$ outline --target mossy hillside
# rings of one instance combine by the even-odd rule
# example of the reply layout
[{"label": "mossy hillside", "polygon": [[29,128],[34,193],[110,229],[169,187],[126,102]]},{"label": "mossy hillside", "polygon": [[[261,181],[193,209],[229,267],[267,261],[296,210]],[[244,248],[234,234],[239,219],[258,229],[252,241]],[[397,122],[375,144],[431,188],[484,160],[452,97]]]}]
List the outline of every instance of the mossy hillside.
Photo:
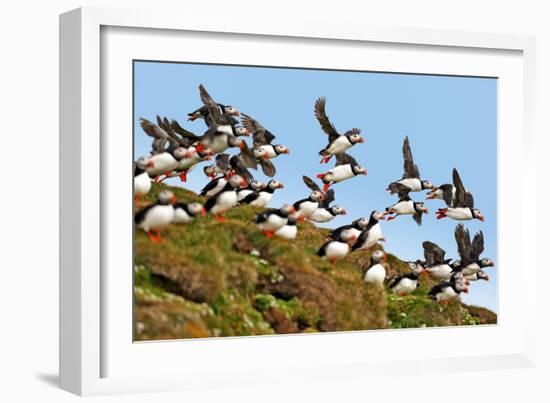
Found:
[{"label": "mossy hillside", "polygon": [[[164,243],[152,243],[142,231],[136,230],[135,249],[136,279],[136,339],[141,340],[192,337],[229,336],[284,333],[375,329],[415,325],[438,326],[450,322],[461,324],[456,314],[450,318],[434,315],[432,319],[423,321],[421,310],[414,304],[397,304],[384,289],[368,285],[362,280],[363,270],[370,260],[370,252],[355,252],[334,266],[314,254],[324,241],[328,231],[307,223],[299,223],[298,238],[293,241],[265,238],[252,222],[259,209],[249,206],[239,206],[226,214],[226,221],[219,223],[209,216],[200,218],[185,226],[173,225],[162,231]],[[387,274],[394,275],[409,270],[406,263],[389,253]],[[180,201],[204,201],[200,196],[181,188],[169,187]],[[154,202],[159,191],[168,186],[156,183],[149,195],[136,208]],[[410,313],[419,320],[405,322],[396,320],[395,311]],[[424,296],[417,295],[419,303],[439,309],[438,305],[428,299]],[[423,280],[423,288],[431,286],[431,281]],[[444,309],[457,310],[450,306]]]}]

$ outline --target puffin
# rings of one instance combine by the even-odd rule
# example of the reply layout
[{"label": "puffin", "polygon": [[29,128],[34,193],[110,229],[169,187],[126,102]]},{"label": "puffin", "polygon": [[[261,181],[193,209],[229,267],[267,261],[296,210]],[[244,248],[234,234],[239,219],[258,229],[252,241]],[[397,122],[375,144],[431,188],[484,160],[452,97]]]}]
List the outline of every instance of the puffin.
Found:
[{"label": "puffin", "polygon": [[236,190],[240,187],[245,187],[247,184],[244,178],[238,175],[232,175],[227,181],[223,189],[206,200],[205,206],[204,206],[207,212],[214,214],[215,219],[220,222],[224,221],[226,219],[221,215],[237,205],[237,195]]},{"label": "puffin", "polygon": [[370,220],[370,219],[363,217],[353,221],[351,224],[342,226],[337,228],[333,230],[329,233],[329,238],[340,241],[345,242],[354,242],[358,238],[361,233],[367,226]]},{"label": "puffin", "polygon": [[254,179],[248,183],[248,186],[237,190],[238,201],[241,202],[245,197],[254,192],[258,192],[266,188],[267,185],[263,182]]},{"label": "puffin", "polygon": [[367,250],[380,242],[386,241],[382,233],[379,221],[384,219],[386,213],[375,211],[371,212],[368,223],[364,229],[360,233],[356,241],[352,247],[352,251],[359,250]]},{"label": "puffin", "polygon": [[404,173],[402,179],[389,184],[387,189],[391,194],[398,193],[404,185],[410,192],[416,192],[429,189],[434,189],[434,185],[429,181],[420,179],[420,175],[418,167],[414,162],[409,142],[408,135],[404,140],[402,150],[404,162]]},{"label": "puffin", "polygon": [[452,196],[451,197],[451,203],[455,203],[455,198],[456,188],[451,184],[443,184],[433,189],[427,194],[426,199],[429,200],[437,199],[442,200],[444,199],[443,195],[448,192],[450,191]]},{"label": "puffin", "polygon": [[373,252],[371,256],[371,261],[369,266],[367,267],[363,278],[366,283],[373,284],[377,284],[383,286],[384,282],[386,278],[386,270],[383,265],[387,260],[387,255],[383,250],[378,250]]},{"label": "puffin", "polygon": [[489,276],[482,270],[470,275],[464,276],[465,279],[469,281],[476,281],[480,280],[489,281]]},{"label": "puffin", "polygon": [[354,177],[358,175],[367,175],[367,171],[365,167],[360,166],[354,158],[348,154],[344,153],[336,154],[336,162],[335,167],[324,173],[317,174],[317,178],[321,179],[324,184],[323,190],[326,192],[332,185]]},{"label": "puffin", "polygon": [[445,192],[443,195],[444,200],[448,207],[447,208],[439,209],[436,213],[437,219],[441,219],[447,217],[452,219],[461,221],[477,219],[483,222],[484,220],[484,216],[479,209],[474,208],[474,199],[472,194],[466,190],[458,172],[455,167],[452,174],[454,187],[456,188],[454,202],[452,196],[452,190]]},{"label": "puffin", "polygon": [[348,243],[331,239],[325,242],[320,248],[316,255],[327,260],[331,263],[334,263],[344,258],[348,255],[350,248]]},{"label": "puffin", "polygon": [[219,174],[224,176],[226,175],[230,172],[229,171],[221,169],[217,164],[210,164],[212,165],[207,165],[203,167],[203,171],[206,176],[212,179],[216,178]]},{"label": "puffin", "polygon": [[484,250],[484,239],[483,232],[479,231],[474,237],[473,241],[470,240],[470,234],[468,230],[464,228],[464,224],[458,224],[455,230],[455,239],[457,243],[458,251],[460,258],[459,264],[455,265],[455,271],[460,271],[465,276],[470,276],[476,274],[483,268],[490,267],[494,267],[494,262],[488,258],[481,259],[480,256]]},{"label": "puffin", "polygon": [[235,155],[230,155],[226,153],[221,153],[216,156],[216,164],[221,170],[226,171],[228,176],[235,174],[239,175],[243,178],[249,183],[255,179],[248,169],[252,166],[246,162],[247,159],[242,152]]},{"label": "puffin", "polygon": [[449,280],[455,271],[453,269],[450,264],[452,259],[445,259],[445,251],[436,244],[430,241],[426,241],[422,244],[424,251],[424,256],[426,261],[425,270],[431,277],[437,280]]},{"label": "puffin", "polygon": [[179,176],[181,182],[186,182],[188,173],[194,169],[196,165],[203,161],[212,159],[213,151],[209,149],[205,149],[201,151],[196,150],[196,147],[190,146],[187,150],[186,156],[177,162],[178,164],[174,171],[169,174],[165,176],[164,180],[172,177]]},{"label": "puffin", "polygon": [[429,291],[428,296],[440,303],[448,303],[450,300],[458,298],[461,292],[468,293],[468,283],[460,273],[455,273],[450,279],[449,281],[444,281],[436,285]]},{"label": "puffin", "polygon": [[284,204],[281,208],[277,209],[268,209],[258,214],[255,221],[258,227],[263,233],[266,237],[270,238],[273,237],[276,232],[287,224],[289,220],[289,216],[295,212],[294,207],[288,204]]},{"label": "puffin", "polygon": [[333,155],[341,154],[351,147],[358,143],[364,143],[364,139],[361,135],[361,129],[355,128],[349,130],[343,134],[338,133],[336,129],[329,119],[326,113],[326,97],[321,97],[316,100],[314,108],[314,113],[324,133],[328,135],[329,144],[318,153],[322,156],[321,163],[327,163]]},{"label": "puffin", "polygon": [[310,218],[317,209],[319,207],[319,203],[323,201],[325,197],[324,193],[321,190],[315,182],[310,178],[306,176],[303,176],[303,180],[306,185],[313,191],[307,198],[299,200],[293,204],[296,211],[298,221],[302,221]]},{"label": "puffin", "polygon": [[251,132],[253,139],[253,153],[266,176],[273,177],[276,173],[276,168],[270,160],[279,156],[282,154],[289,154],[290,152],[288,148],[281,144],[272,144],[272,141],[277,137],[264,127],[256,120],[248,115],[243,114],[242,123],[243,127],[247,129],[250,134]]},{"label": "puffin", "polygon": [[211,197],[215,195],[221,191],[226,185],[228,181],[226,177],[227,176],[220,176],[213,179],[206,185],[202,188],[200,193],[199,194],[200,196]]},{"label": "puffin", "polygon": [[156,203],[149,205],[136,213],[134,220],[136,226],[146,232],[150,240],[154,242],[161,242],[162,240],[160,233],[160,230],[172,223],[175,215],[174,205],[177,201],[176,198],[172,192],[168,190],[164,190],[159,193]]},{"label": "puffin", "polygon": [[276,189],[280,189],[285,188],[283,184],[277,180],[271,179],[264,188],[254,191],[242,199],[239,203],[246,204],[258,207],[266,207],[271,201],[274,193]]},{"label": "puffin", "polygon": [[151,187],[151,180],[149,175],[146,170],[148,166],[148,159],[144,157],[140,157],[134,164],[134,200],[138,200],[140,198],[144,196],[150,191]]},{"label": "puffin", "polygon": [[330,205],[335,199],[334,195],[334,191],[335,190],[331,189],[326,192],[325,197],[323,201],[319,203],[319,206],[311,216],[309,220],[318,223],[325,223],[330,221],[339,215],[344,215],[348,213],[344,208],[337,205],[331,206]]},{"label": "puffin", "polygon": [[[194,111],[187,114],[188,118],[186,119],[189,121],[193,121],[200,118],[202,119],[206,119],[208,115],[209,111],[207,107],[203,105]],[[236,107],[229,105],[225,105],[220,103],[216,103],[218,109],[221,114],[233,117],[236,116],[240,116],[240,111]]]},{"label": "puffin", "polygon": [[398,215],[412,215],[413,220],[419,225],[423,224],[422,223],[422,215],[429,212],[423,202],[417,202],[411,199],[409,195],[410,189],[404,185],[400,184],[396,184],[396,187],[399,188],[398,193],[399,201],[390,207],[386,208],[386,215],[395,214],[392,216],[388,216],[387,221],[395,219]]},{"label": "puffin", "polygon": [[206,211],[202,204],[197,202],[186,203],[180,202],[174,204],[174,208],[175,212],[173,222],[175,224],[186,224],[192,221],[196,217],[200,215],[204,216],[206,215]]},{"label": "puffin", "polygon": [[296,219],[292,217],[289,217],[287,223],[282,227],[275,232],[275,235],[282,238],[286,239],[291,240],[295,239],[297,235],[297,226]]},{"label": "puffin", "polygon": [[415,262],[408,262],[409,267],[411,270],[411,272],[400,275],[391,278],[388,283],[388,289],[393,293],[402,296],[408,295],[412,293],[418,286],[418,281],[422,273],[424,273],[424,269],[423,266]]}]

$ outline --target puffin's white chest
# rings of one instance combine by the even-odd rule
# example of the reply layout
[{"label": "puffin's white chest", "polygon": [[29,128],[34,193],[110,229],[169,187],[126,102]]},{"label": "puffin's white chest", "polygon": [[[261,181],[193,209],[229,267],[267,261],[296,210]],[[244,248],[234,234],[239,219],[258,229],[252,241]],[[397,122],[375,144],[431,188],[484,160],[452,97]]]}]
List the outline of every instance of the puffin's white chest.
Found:
[{"label": "puffin's white chest", "polygon": [[272,159],[278,157],[277,151],[276,153],[274,146],[270,145],[261,146],[263,147],[261,148],[264,149],[266,153],[266,157],[270,159]]},{"label": "puffin's white chest", "polygon": [[150,191],[151,187],[151,180],[148,173],[144,172],[134,177],[134,195],[143,196],[145,195]]},{"label": "puffin's white chest", "polygon": [[443,301],[453,299],[457,297],[458,297],[458,293],[456,293],[452,287],[448,286],[443,289],[440,293],[436,294],[436,297],[437,301]]},{"label": "puffin's white chest", "polygon": [[236,206],[237,204],[237,196],[236,191],[233,190],[229,191],[225,191],[220,194],[216,200],[216,204],[212,207],[211,212],[214,214],[219,214],[224,212]]},{"label": "puffin's white chest", "polygon": [[302,202],[299,207],[298,214],[303,217],[308,218],[317,210],[319,204],[316,202],[308,200]]},{"label": "puffin's white chest", "polygon": [[[225,134],[216,134],[210,143],[208,147],[216,153],[219,153],[226,150],[228,147],[228,133],[222,132],[220,132]],[[220,128],[225,127],[225,126],[221,126],[218,128],[218,132]]]},{"label": "puffin's white chest", "polygon": [[415,213],[414,206],[414,202],[410,200],[408,201],[402,201],[395,204],[391,207],[391,210],[398,215],[402,215],[413,214]]},{"label": "puffin's white chest", "polygon": [[210,197],[214,196],[215,195],[221,191],[225,186],[227,182],[227,180],[223,178],[219,180],[218,180],[215,187],[212,189],[206,192],[205,196]]},{"label": "puffin's white chest", "polygon": [[178,162],[170,153],[166,152],[157,154],[150,157],[149,161],[153,166],[147,168],[147,172],[151,177],[155,177],[162,174],[166,172],[170,172],[177,168]]},{"label": "puffin's white chest", "polygon": [[330,213],[327,209],[323,208],[317,208],[314,213],[310,216],[310,220],[319,223],[323,223],[331,221],[335,216]]},{"label": "puffin's white chest", "polygon": [[273,196],[273,194],[272,193],[264,192],[259,192],[258,196],[255,200],[250,203],[250,205],[260,207],[265,207],[270,203]]},{"label": "puffin's white chest", "polygon": [[333,143],[328,146],[326,150],[329,154],[338,154],[342,153],[351,147],[352,145],[349,141],[346,136],[340,136],[340,137],[336,139]]},{"label": "puffin's white chest", "polygon": [[474,262],[463,268],[462,272],[464,276],[467,276],[474,275],[480,271],[482,269],[481,268],[478,263]]},{"label": "puffin's white chest", "polygon": [[413,192],[421,191],[422,190],[421,181],[417,178],[408,178],[400,180],[396,183],[399,183],[409,188]]},{"label": "puffin's white chest", "polygon": [[142,222],[138,224],[139,227],[146,231],[153,229],[161,229],[166,226],[170,224],[173,220],[174,216],[174,209],[172,205],[165,206],[163,205],[156,205],[147,211],[144,218]]},{"label": "puffin's white chest", "polygon": [[349,251],[349,244],[337,241],[333,241],[328,244],[325,248],[325,255],[327,259],[332,260],[338,260],[342,259],[348,255]]},{"label": "puffin's white chest", "polygon": [[468,208],[461,207],[458,207],[454,208],[447,208],[445,215],[450,218],[456,220],[470,220],[473,218],[471,212],[472,211]]},{"label": "puffin's white chest", "polygon": [[348,164],[344,165],[339,165],[331,169],[327,172],[323,178],[324,181],[329,182],[333,182],[337,183],[350,178],[354,176],[351,165]]},{"label": "puffin's white chest", "polygon": [[184,223],[188,223],[192,221],[193,217],[188,214],[183,208],[179,207],[180,208],[175,208],[173,222],[177,224]]},{"label": "puffin's white chest", "polygon": [[412,293],[417,287],[417,282],[419,281],[408,278],[402,278],[396,286],[392,288],[392,291],[396,294],[403,295]]},{"label": "puffin's white chest", "polygon": [[285,225],[275,232],[276,235],[283,238],[288,239],[295,239],[297,234],[297,226],[295,225]]},{"label": "puffin's white chest", "polygon": [[452,274],[452,268],[447,264],[444,264],[440,265],[431,267],[427,267],[426,270],[430,275],[433,278],[439,280],[448,280],[451,278]]},{"label": "puffin's white chest", "polygon": [[364,281],[368,283],[374,283],[382,285],[385,279],[386,274],[386,270],[382,264],[376,264],[367,270],[364,277]]},{"label": "puffin's white chest", "polygon": [[366,243],[366,248],[370,248],[383,239],[383,237],[380,224],[378,223],[377,223],[373,226],[372,226],[368,232]]},{"label": "puffin's white chest", "polygon": [[270,231],[276,231],[278,230],[287,224],[288,220],[287,218],[279,216],[280,215],[275,214],[271,214],[265,222],[259,224],[259,228],[263,230]]}]

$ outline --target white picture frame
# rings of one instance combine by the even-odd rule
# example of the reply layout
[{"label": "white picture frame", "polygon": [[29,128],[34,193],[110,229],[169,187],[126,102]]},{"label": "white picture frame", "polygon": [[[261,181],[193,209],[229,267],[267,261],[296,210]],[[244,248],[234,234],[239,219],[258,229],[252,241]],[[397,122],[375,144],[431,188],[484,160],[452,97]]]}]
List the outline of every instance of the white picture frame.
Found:
[{"label": "white picture frame", "polygon": [[[536,296],[526,288],[527,280],[536,276],[534,255],[518,256],[508,247],[521,236],[521,247],[528,248],[536,233],[534,223],[526,219],[527,196],[534,197],[535,183],[534,135],[535,47],[534,38],[528,36],[361,26],[323,21],[289,19],[284,25],[273,22],[250,20],[244,29],[235,21],[210,15],[196,16],[183,22],[178,14],[156,10],[123,10],[96,8],[82,8],[60,15],[60,382],[62,388],[80,395],[145,392],[193,388],[294,381],[298,374],[302,381],[309,379],[335,380],[368,375],[472,370],[532,366],[534,362],[534,306]],[[499,88],[499,183],[519,182],[519,192],[499,185],[499,261],[503,262],[498,325],[480,329],[456,328],[384,332],[380,331],[337,333],[326,335],[302,335],[146,343],[128,346],[126,331],[116,329],[117,312],[127,310],[129,298],[113,301],[112,294],[127,296],[129,290],[116,288],[114,284],[123,284],[125,277],[113,277],[104,270],[113,255],[105,243],[106,211],[119,187],[105,179],[106,167],[116,170],[110,158],[109,147],[127,147],[127,142],[113,143],[113,136],[106,139],[102,134],[113,130],[109,116],[114,110],[104,111],[103,101],[121,100],[122,114],[130,94],[124,93],[125,86],[106,84],[102,77],[106,57],[116,57],[104,48],[112,49],[128,38],[109,39],[108,46],[103,35],[111,26],[122,32],[122,36],[142,35],[140,57],[155,59],[166,57],[160,44],[164,41],[178,41],[180,34],[193,33],[195,38],[215,33],[217,38],[250,38],[257,43],[268,41],[274,46],[294,42],[303,47],[314,41],[335,50],[353,46],[358,53],[366,45],[384,51],[389,46],[396,71],[436,74],[475,75],[502,69],[506,84]],[[432,354],[406,354],[398,348],[400,342],[422,339],[424,343],[436,343],[443,338],[455,337],[466,342],[482,337],[492,343],[488,353],[473,348],[458,348],[452,351],[435,350]],[[158,374],[132,371],[133,358],[145,363],[167,363]],[[367,339],[396,350],[396,355],[380,354],[369,348],[357,349]],[[421,52],[432,67],[420,66],[421,61],[400,58],[400,52]],[[185,360],[175,360],[169,366],[166,356],[184,353]],[[469,66],[458,61],[468,55],[480,61]],[[153,33],[158,49],[153,53],[146,37]],[[513,279],[515,286],[514,302],[505,291]],[[138,58],[119,47],[119,57]],[[221,54],[207,60],[219,62],[230,56]],[[517,214],[514,222],[505,219],[512,210]],[[232,365],[209,365],[214,362],[223,363],[225,357]],[[313,55],[310,62],[316,67],[321,62]],[[319,357],[319,348],[333,353]],[[515,277],[505,276],[515,267]],[[286,352],[285,361],[276,359]]]}]

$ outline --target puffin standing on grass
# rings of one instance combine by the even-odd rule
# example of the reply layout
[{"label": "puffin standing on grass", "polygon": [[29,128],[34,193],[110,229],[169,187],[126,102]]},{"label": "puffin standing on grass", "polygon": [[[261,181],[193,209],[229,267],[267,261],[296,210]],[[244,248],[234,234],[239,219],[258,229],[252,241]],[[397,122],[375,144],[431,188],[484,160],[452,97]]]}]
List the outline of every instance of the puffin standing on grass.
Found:
[{"label": "puffin standing on grass", "polygon": [[385,241],[380,225],[379,221],[384,219],[385,213],[380,212],[376,211],[372,211],[368,222],[366,226],[361,232],[356,241],[352,247],[352,251],[359,250],[367,250],[380,242]]},{"label": "puffin standing on grass", "polygon": [[271,179],[264,188],[259,189],[249,194],[240,201],[241,204],[247,204],[258,207],[266,207],[271,201],[275,190],[284,188],[283,184],[277,180]]},{"label": "puffin standing on grass", "polygon": [[363,217],[353,221],[351,224],[342,226],[337,228],[333,230],[329,233],[329,237],[334,240],[345,242],[355,241],[360,235],[363,230],[367,227],[370,219]]},{"label": "puffin standing on grass", "polygon": [[457,244],[460,257],[460,261],[454,271],[460,271],[466,277],[474,275],[479,272],[483,268],[494,266],[494,262],[490,259],[486,258],[480,259],[480,255],[484,252],[484,239],[483,232],[479,231],[474,237],[473,241],[471,241],[469,231],[465,229],[463,224],[458,224],[455,230],[455,237]]},{"label": "puffin standing on grass", "polygon": [[335,205],[330,207],[330,205],[335,199],[334,195],[334,191],[335,190],[331,189],[326,192],[325,197],[323,201],[319,203],[319,206],[311,216],[309,220],[318,223],[325,223],[330,221],[339,215],[343,215],[347,214],[346,210],[342,207]]},{"label": "puffin standing on grass", "polygon": [[146,170],[148,165],[148,160],[144,157],[140,157],[134,164],[134,200],[138,200],[140,198],[144,196],[150,191],[151,187],[151,180],[149,175]]},{"label": "puffin standing on grass", "polygon": [[263,233],[266,237],[271,238],[276,232],[287,224],[289,220],[289,216],[295,212],[295,210],[293,206],[286,204],[278,209],[268,209],[258,214],[255,221],[258,227]]},{"label": "puffin standing on grass", "polygon": [[412,293],[418,286],[418,282],[420,275],[424,272],[424,268],[420,265],[415,262],[408,262],[411,272],[391,278],[388,284],[388,288],[395,294],[402,296],[408,295]]},{"label": "puffin standing on grass", "polygon": [[297,234],[297,223],[295,218],[293,217],[289,217],[287,223],[282,227],[275,232],[275,235],[283,238],[286,239],[292,240],[296,238]]},{"label": "puffin standing on grass", "polygon": [[413,219],[418,225],[422,225],[422,215],[429,212],[423,202],[416,202],[410,198],[409,194],[410,190],[408,187],[402,184],[395,184],[396,188],[398,192],[399,197],[399,201],[390,207],[386,208],[386,215],[391,214],[395,214],[387,218],[387,221],[393,220],[400,215],[412,215]]},{"label": "puffin standing on grass", "polygon": [[433,189],[434,185],[429,181],[420,179],[420,175],[418,167],[414,162],[409,142],[408,137],[405,137],[402,150],[404,161],[404,173],[402,179],[389,184],[387,190],[392,194],[398,193],[403,187],[407,188],[411,192],[416,192],[428,189]]},{"label": "puffin standing on grass", "polygon": [[[317,254],[318,256],[327,260],[333,264],[338,261],[345,258],[348,255],[350,248],[348,243],[331,239],[324,243],[318,251]],[[353,241],[353,237],[351,240]]]},{"label": "puffin standing on grass", "polygon": [[172,191],[164,190],[159,193],[156,203],[150,205],[144,208],[137,213],[134,218],[134,222],[136,226],[146,232],[150,240],[154,242],[161,242],[162,240],[160,233],[160,230],[172,223],[175,214],[174,205],[177,201]]},{"label": "puffin standing on grass", "polygon": [[356,128],[351,129],[343,134],[338,133],[336,129],[329,119],[326,113],[326,97],[321,97],[316,100],[314,110],[315,115],[320,124],[321,128],[329,137],[329,144],[318,153],[322,156],[321,163],[327,163],[333,155],[341,154],[354,145],[358,143],[364,143],[364,140],[360,133],[361,133],[360,129]]},{"label": "puffin standing on grass", "polygon": [[477,219],[484,222],[484,217],[479,209],[474,208],[474,199],[472,194],[466,190],[458,172],[455,167],[452,174],[453,176],[453,184],[456,189],[454,203],[452,196],[452,189],[444,192],[443,196],[444,200],[448,207],[447,208],[439,209],[436,213],[437,219],[441,219],[447,217],[452,219],[461,221],[468,220]]},{"label": "puffin standing on grass", "polygon": [[302,199],[294,203],[293,205],[296,211],[298,221],[303,221],[310,218],[317,209],[319,207],[319,203],[324,200],[325,196],[317,184],[310,178],[306,176],[303,176],[303,181],[312,191],[308,198]]},{"label": "puffin standing on grass", "polygon": [[206,201],[205,206],[206,211],[212,213],[217,221],[221,222],[226,219],[221,215],[237,205],[237,195],[236,190],[240,187],[244,187],[247,185],[245,180],[240,175],[232,175],[227,181],[227,182],[221,191],[212,196]]},{"label": "puffin standing on grass", "polygon": [[444,281],[435,286],[429,291],[428,295],[433,299],[441,303],[447,303],[451,301],[449,300],[457,299],[462,292],[468,293],[468,282],[464,279],[463,275],[459,273],[455,273],[450,279],[449,281]]},{"label": "puffin standing on grass", "polygon": [[254,192],[258,192],[266,188],[267,185],[263,182],[254,179],[247,184],[249,185],[245,188],[242,188],[237,190],[238,201],[241,202],[245,197]]},{"label": "puffin standing on grass", "polygon": [[175,212],[173,222],[175,224],[186,224],[192,221],[196,217],[200,215],[204,216],[206,215],[206,211],[202,204],[197,202],[186,203],[180,202],[174,204],[174,208]]},{"label": "puffin standing on grass", "polygon": [[453,274],[454,271],[450,264],[453,259],[445,259],[445,251],[436,244],[430,241],[423,242],[424,255],[426,262],[425,271],[433,278],[437,280],[449,280]]},{"label": "puffin standing on grass", "polygon": [[324,184],[323,190],[326,192],[334,183],[338,183],[358,175],[367,175],[367,171],[365,167],[360,166],[354,158],[348,154],[344,153],[336,155],[336,166],[324,173],[317,174],[317,178],[321,179]]},{"label": "puffin standing on grass", "polygon": [[371,256],[371,261],[369,266],[366,270],[364,276],[364,282],[371,284],[377,284],[383,286],[384,282],[386,278],[386,270],[383,265],[387,260],[387,254],[381,250],[376,250]]}]

